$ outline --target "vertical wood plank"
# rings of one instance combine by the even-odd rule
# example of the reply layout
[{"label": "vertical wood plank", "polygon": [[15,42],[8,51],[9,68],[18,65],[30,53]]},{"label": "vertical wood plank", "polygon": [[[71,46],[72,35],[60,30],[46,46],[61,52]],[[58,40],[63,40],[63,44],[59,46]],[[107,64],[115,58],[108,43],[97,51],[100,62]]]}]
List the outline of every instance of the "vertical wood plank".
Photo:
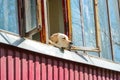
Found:
[{"label": "vertical wood plank", "polygon": [[29,75],[29,80],[34,80],[34,56],[30,54],[29,54],[28,67],[28,72],[29,70],[28,77]]},{"label": "vertical wood plank", "polygon": [[13,55],[14,57],[13,53],[14,54],[12,50],[10,49],[8,49],[7,54],[7,60],[8,64],[7,62],[8,72],[7,71],[8,75],[8,80],[14,80],[14,60]]},{"label": "vertical wood plank", "polygon": [[1,49],[2,49],[0,44],[0,80],[1,80]]},{"label": "vertical wood plank", "polygon": [[20,52],[16,51],[15,51],[15,80],[21,80],[21,60],[20,57],[21,59],[20,55],[21,57]]},{"label": "vertical wood plank", "polygon": [[7,80],[7,77],[6,72],[7,74],[6,69],[6,52],[4,48],[0,47],[1,48],[0,51],[0,80]]},{"label": "vertical wood plank", "polygon": [[69,67],[69,65],[66,61],[64,64],[65,65],[64,70],[65,76],[64,74],[65,78],[64,80],[69,80],[69,69],[68,71]]},{"label": "vertical wood plank", "polygon": [[70,65],[70,80],[74,80],[74,66],[71,62]]},{"label": "vertical wood plank", "polygon": [[41,77],[42,75],[42,80],[47,80],[47,76],[46,78],[47,74],[46,67],[46,58],[44,57],[40,58],[42,59],[42,64],[41,62],[42,68],[42,72]]},{"label": "vertical wood plank", "polygon": [[89,67],[89,80],[93,80],[93,79],[92,76],[93,78],[92,71],[92,67]]},{"label": "vertical wood plank", "polygon": [[105,72],[106,76],[105,74],[106,77],[106,80],[109,80],[109,71],[107,69]]},{"label": "vertical wood plank", "polygon": [[98,80],[102,80],[102,79],[101,76],[102,78],[101,74],[102,76],[101,69],[99,67],[97,72],[98,76]]},{"label": "vertical wood plank", "polygon": [[64,80],[64,71],[63,67],[64,65],[62,61],[59,61],[59,80]]},{"label": "vertical wood plank", "polygon": [[108,72],[110,73],[110,80],[113,80],[113,72],[112,71]]},{"label": "vertical wood plank", "polygon": [[102,69],[102,80],[105,80],[105,71],[106,70]]},{"label": "vertical wood plank", "polygon": [[79,67],[80,71],[79,74],[80,78],[78,79],[83,80],[84,80],[83,71],[83,65],[80,65]]},{"label": "vertical wood plank", "polygon": [[55,60],[53,62],[53,76],[54,74],[53,79],[54,80],[58,80],[58,62],[59,61]]},{"label": "vertical wood plank", "polygon": [[96,68],[93,68],[93,79],[96,80],[97,80],[97,73]]},{"label": "vertical wood plank", "polygon": [[118,72],[117,75],[117,80],[120,80],[120,72]]},{"label": "vertical wood plank", "polygon": [[52,79],[53,77],[53,76],[52,72],[53,74],[52,70],[53,72],[52,67],[52,60],[50,59],[48,59],[47,70],[48,70],[47,73],[48,71],[47,75],[48,73],[47,80],[54,80]]},{"label": "vertical wood plank", "polygon": [[87,80],[88,80],[88,70],[87,66],[84,66],[84,79]]},{"label": "vertical wood plank", "polygon": [[113,80],[118,80],[117,77],[117,76],[116,72],[113,72],[114,76],[113,75]]},{"label": "vertical wood plank", "polygon": [[35,59],[35,80],[41,80],[41,62],[39,56],[36,56]]},{"label": "vertical wood plank", "polygon": [[28,80],[28,60],[27,62],[28,58],[27,54],[23,53],[22,54],[22,64],[21,62],[22,66],[22,80]]},{"label": "vertical wood plank", "polygon": [[74,72],[76,72],[74,74],[75,80],[79,80],[79,71],[78,64],[75,64],[75,68]]}]

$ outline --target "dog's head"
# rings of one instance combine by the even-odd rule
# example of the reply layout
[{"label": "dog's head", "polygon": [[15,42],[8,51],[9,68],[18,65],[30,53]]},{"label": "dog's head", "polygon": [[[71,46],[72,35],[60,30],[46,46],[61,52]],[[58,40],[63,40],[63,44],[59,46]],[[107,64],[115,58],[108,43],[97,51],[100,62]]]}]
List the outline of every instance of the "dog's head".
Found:
[{"label": "dog's head", "polygon": [[69,48],[72,43],[68,38],[69,37],[64,34],[60,33],[56,33],[54,34],[50,37],[50,40],[56,44],[57,44],[58,47],[60,47],[64,48],[69,49]]}]

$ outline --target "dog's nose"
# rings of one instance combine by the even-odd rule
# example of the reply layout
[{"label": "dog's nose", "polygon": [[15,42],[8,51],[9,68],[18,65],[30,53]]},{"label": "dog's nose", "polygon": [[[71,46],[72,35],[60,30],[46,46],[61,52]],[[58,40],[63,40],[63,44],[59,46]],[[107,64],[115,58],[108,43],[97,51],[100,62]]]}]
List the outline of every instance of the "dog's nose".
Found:
[{"label": "dog's nose", "polygon": [[71,45],[74,43],[70,42]]}]

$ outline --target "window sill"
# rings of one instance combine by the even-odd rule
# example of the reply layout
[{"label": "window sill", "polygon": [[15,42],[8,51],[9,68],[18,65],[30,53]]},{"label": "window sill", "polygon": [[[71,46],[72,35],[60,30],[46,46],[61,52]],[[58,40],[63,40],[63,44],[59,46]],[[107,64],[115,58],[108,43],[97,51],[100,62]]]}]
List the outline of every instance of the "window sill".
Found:
[{"label": "window sill", "polygon": [[0,32],[0,43],[2,43],[15,46],[21,48],[35,52],[42,54],[43,54],[59,58],[72,61],[76,62],[90,65],[99,67],[112,70],[116,71],[120,71],[120,64],[119,64],[105,60],[97,57],[89,56],[88,55],[79,53],[79,54],[77,53],[65,50],[64,52],[60,51],[61,50],[57,48],[47,44],[45,44],[31,40],[25,38],[21,38],[17,36],[9,34],[2,32]]}]

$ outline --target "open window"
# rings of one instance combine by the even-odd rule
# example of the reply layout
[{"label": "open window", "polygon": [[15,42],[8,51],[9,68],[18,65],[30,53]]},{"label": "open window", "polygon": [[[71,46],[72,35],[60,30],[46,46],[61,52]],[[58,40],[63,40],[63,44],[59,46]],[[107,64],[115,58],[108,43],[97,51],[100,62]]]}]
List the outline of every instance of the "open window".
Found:
[{"label": "open window", "polygon": [[70,37],[70,31],[71,27],[70,29],[69,25],[70,27],[69,22],[68,10],[68,6],[67,1],[69,0],[47,0],[47,5],[46,3],[47,7],[47,17],[48,15],[47,19],[48,17],[47,23],[48,21],[48,36],[52,35],[54,33],[59,33],[57,32],[63,33],[67,35],[68,35],[69,39]]},{"label": "open window", "polygon": [[47,0],[47,8],[48,22],[48,28],[49,32],[48,30],[49,36],[53,34],[54,33],[61,32],[59,33],[64,33],[65,32],[64,29],[64,15],[63,17],[64,13],[63,15],[63,9],[62,0]]},{"label": "open window", "polygon": [[41,5],[39,4],[41,4],[40,0],[25,0],[24,3],[24,9],[25,17],[24,15],[25,25],[24,24],[25,28],[24,31],[25,29],[25,36],[31,39],[35,40],[40,41],[40,31],[42,27],[41,16]]},{"label": "open window", "polygon": [[100,52],[100,28],[98,18],[98,9],[97,0],[70,0],[71,14],[71,19],[72,23],[71,21],[72,28],[71,26],[72,30],[72,40],[74,44],[75,45],[81,47],[81,50],[84,51],[88,51],[89,53],[89,50],[92,54],[99,55],[95,52]]},{"label": "open window", "polygon": [[24,22],[22,23],[25,25],[22,25],[26,27],[25,28],[21,27],[23,28],[21,32],[22,32],[24,36],[29,38],[33,40],[42,41],[40,42],[46,43],[46,23],[45,25],[46,20],[45,9],[46,11],[45,6],[45,1],[43,0],[27,0],[23,1],[24,6],[23,7],[23,9],[24,13],[23,11],[24,14],[23,19]]}]

